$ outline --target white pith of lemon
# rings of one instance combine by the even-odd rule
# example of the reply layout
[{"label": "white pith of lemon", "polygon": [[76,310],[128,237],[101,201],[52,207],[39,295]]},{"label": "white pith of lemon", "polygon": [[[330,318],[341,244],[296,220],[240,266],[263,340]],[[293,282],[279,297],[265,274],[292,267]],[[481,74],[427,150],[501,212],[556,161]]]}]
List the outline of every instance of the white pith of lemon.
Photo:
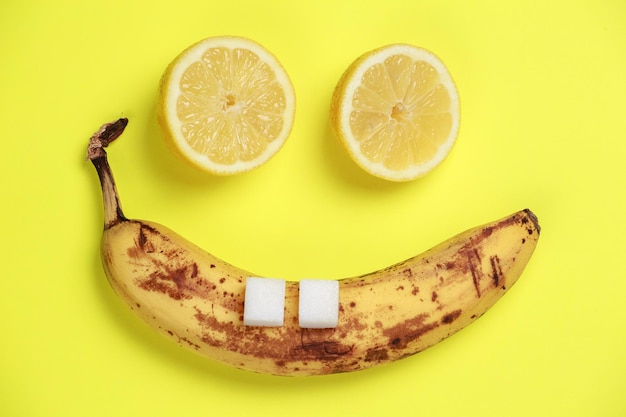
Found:
[{"label": "white pith of lemon", "polygon": [[187,48],[169,64],[161,79],[157,107],[157,117],[165,140],[169,147],[185,161],[212,174],[228,175],[249,171],[264,164],[282,148],[292,129],[295,112],[295,93],[288,74],[276,57],[260,44],[247,38],[230,36],[220,36],[205,39]]},{"label": "white pith of lemon", "polygon": [[458,135],[460,120],[459,96],[454,82],[443,62],[430,51],[412,45],[402,44],[391,44],[366,53],[355,60],[342,75],[334,91],[330,109],[331,125],[337,137],[354,161],[368,173],[392,181],[408,181],[423,176],[441,163],[450,152]]}]

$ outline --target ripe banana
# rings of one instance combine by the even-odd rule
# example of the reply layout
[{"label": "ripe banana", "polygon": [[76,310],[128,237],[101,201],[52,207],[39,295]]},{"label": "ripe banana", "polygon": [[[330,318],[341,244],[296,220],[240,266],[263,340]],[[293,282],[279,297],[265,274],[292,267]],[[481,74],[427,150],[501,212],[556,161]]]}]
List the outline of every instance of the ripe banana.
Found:
[{"label": "ripe banana", "polygon": [[129,219],[123,214],[115,184],[104,148],[122,133],[127,123],[126,118],[104,125],[92,136],[87,155],[96,168],[102,188],[104,204],[104,229],[101,245],[101,254],[105,272],[112,288],[133,311],[150,326],[183,346],[214,360],[239,368],[267,374],[294,376],[317,375],[360,370],[413,355],[443,340],[483,315],[518,279],[536,247],[540,230],[537,219],[531,211],[526,209],[499,220],[466,231],[417,256],[373,273],[339,280],[339,326],[331,329],[303,329],[298,326],[298,281],[288,281],[286,286],[284,326],[280,327],[252,327],[243,325],[245,281],[247,276],[258,276],[235,267],[213,256],[162,225],[153,222]]}]

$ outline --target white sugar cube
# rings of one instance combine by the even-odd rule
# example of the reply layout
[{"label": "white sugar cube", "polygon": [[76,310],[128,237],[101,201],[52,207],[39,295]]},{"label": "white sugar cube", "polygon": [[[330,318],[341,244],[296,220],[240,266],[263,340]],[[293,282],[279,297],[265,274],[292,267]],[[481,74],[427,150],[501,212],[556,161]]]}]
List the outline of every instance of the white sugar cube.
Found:
[{"label": "white sugar cube", "polygon": [[301,279],[299,285],[299,325],[303,328],[333,328],[337,326],[338,322],[339,298],[339,281],[333,280]]},{"label": "white sugar cube", "polygon": [[285,288],[286,286],[285,280],[281,279],[268,278],[248,277],[246,281],[244,312],[244,325],[251,326],[282,326],[284,321]]}]

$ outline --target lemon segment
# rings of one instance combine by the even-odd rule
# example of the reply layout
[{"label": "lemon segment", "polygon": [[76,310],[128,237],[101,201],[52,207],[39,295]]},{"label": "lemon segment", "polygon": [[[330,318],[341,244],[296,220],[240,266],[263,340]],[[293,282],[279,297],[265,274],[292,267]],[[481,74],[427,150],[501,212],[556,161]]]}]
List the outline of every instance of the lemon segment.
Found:
[{"label": "lemon segment", "polygon": [[331,104],[331,125],[337,137],[357,164],[370,174],[393,181],[408,181],[423,176],[439,165],[449,153],[457,138],[460,120],[459,97],[456,87],[447,69],[440,59],[426,49],[404,44],[393,44],[366,53],[353,62],[341,77],[335,89]]},{"label": "lemon segment", "polygon": [[264,164],[282,148],[292,129],[295,112],[295,93],[288,75],[276,57],[261,45],[247,38],[222,36],[205,39],[186,49],[169,64],[161,79],[157,107],[157,116],[164,139],[171,149],[185,161],[212,174],[227,175],[248,171]]}]

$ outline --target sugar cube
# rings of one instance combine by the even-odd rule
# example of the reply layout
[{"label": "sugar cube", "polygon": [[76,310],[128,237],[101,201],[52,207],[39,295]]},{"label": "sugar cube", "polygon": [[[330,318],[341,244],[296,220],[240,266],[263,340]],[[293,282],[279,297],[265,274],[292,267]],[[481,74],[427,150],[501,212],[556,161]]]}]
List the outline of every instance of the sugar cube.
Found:
[{"label": "sugar cube", "polygon": [[244,325],[251,326],[282,326],[284,321],[285,288],[287,283],[282,279],[269,278],[249,277],[246,280],[244,312]]},{"label": "sugar cube", "polygon": [[338,322],[339,298],[339,282],[335,280],[307,279],[301,279],[299,285],[299,325],[303,328],[333,328],[337,326]]}]

